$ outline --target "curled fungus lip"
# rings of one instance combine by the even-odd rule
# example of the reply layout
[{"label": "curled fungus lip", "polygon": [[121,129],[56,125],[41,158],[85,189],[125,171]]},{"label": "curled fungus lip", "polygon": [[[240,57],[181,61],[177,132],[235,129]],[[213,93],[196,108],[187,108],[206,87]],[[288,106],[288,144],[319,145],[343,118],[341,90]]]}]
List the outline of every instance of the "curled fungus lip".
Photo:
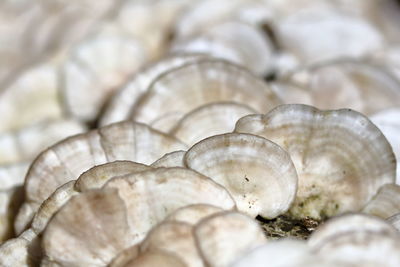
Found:
[{"label": "curled fungus lip", "polygon": [[380,130],[365,116],[352,110],[347,109],[323,111],[310,106],[295,104],[281,105],[265,115],[250,115],[240,119],[237,123],[235,131],[241,133],[249,133],[261,136],[275,142],[288,152],[296,168],[299,179],[299,186],[294,204],[289,212],[296,217],[302,217],[309,216],[316,219],[320,219],[348,211],[359,211],[377,192],[382,185],[395,182],[396,163],[392,148]]}]

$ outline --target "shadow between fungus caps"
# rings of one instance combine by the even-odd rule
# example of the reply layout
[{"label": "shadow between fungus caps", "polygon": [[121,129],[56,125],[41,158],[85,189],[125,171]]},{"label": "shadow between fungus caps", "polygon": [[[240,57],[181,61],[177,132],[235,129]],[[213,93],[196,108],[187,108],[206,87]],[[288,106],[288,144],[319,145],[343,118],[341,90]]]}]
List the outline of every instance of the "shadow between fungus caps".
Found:
[{"label": "shadow between fungus caps", "polygon": [[317,220],[307,217],[300,219],[296,219],[290,216],[286,215],[281,215],[274,219],[269,220],[265,219],[260,216],[255,217],[259,221],[265,234],[268,239],[278,239],[286,237],[291,237],[306,240],[311,234],[318,226],[322,221]]}]

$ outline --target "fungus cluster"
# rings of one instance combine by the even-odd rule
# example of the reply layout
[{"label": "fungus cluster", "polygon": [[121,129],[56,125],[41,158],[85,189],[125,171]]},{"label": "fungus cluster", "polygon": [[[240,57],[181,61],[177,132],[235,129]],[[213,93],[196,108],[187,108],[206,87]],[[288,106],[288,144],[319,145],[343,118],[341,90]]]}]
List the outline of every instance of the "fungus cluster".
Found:
[{"label": "fungus cluster", "polygon": [[11,267],[56,266],[166,267],[351,266],[400,266],[400,173],[398,169],[400,152],[400,4],[394,0],[373,1],[281,0],[107,0],[101,1],[5,0],[0,3],[0,95],[0,266]]}]

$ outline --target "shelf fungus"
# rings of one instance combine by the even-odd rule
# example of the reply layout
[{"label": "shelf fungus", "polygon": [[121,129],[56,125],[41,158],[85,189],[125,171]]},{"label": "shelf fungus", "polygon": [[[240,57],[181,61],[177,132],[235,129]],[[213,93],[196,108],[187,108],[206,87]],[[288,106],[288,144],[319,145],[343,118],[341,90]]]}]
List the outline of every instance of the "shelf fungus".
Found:
[{"label": "shelf fungus", "polygon": [[151,228],[162,221],[176,209],[195,203],[205,203],[229,210],[235,209],[235,202],[225,189],[208,178],[193,171],[182,168],[159,168],[155,169],[113,178],[100,189],[91,189],[71,198],[50,220],[43,233],[42,244],[46,261],[63,266],[76,265],[96,265],[105,266],[120,252],[142,241]]},{"label": "shelf fungus", "polygon": [[400,185],[394,184],[384,184],[379,190],[372,200],[368,202],[366,206],[362,210],[363,213],[374,215],[382,218],[386,219],[400,212]]},{"label": "shelf fungus", "polygon": [[25,229],[40,204],[56,189],[61,185],[78,177],[85,171],[97,165],[118,160],[128,160],[146,164],[150,164],[166,153],[182,149],[186,149],[186,146],[174,138],[159,132],[145,125],[128,121],[114,124],[85,133],[68,138],[54,145],[41,153],[32,164],[26,177],[24,186],[25,192],[25,202],[22,206],[15,222],[15,228],[18,234]]},{"label": "shelf fungus", "polygon": [[218,102],[204,105],[186,114],[183,118],[179,120],[169,133],[188,145],[190,146],[210,136],[231,132],[234,128],[237,120],[245,115],[257,113],[256,111],[246,105],[233,102]]},{"label": "shelf fungus", "polygon": [[[286,91],[284,95],[288,97],[287,101],[295,103],[310,104],[318,108],[325,109],[329,109],[350,108],[369,116],[386,109],[399,107],[400,99],[400,81],[385,68],[352,59],[339,59],[303,67],[282,78],[281,81],[281,87]],[[294,94],[297,94],[298,99],[294,99]]]},{"label": "shelf fungus", "polygon": [[95,34],[87,37],[87,39],[76,45],[72,50],[62,69],[62,76],[65,82],[63,89],[63,95],[67,109],[73,116],[84,121],[92,122],[98,115],[100,111],[112,92],[120,86],[144,64],[146,60],[144,49],[140,43],[125,32],[112,25],[102,25]]},{"label": "shelf fungus", "polygon": [[287,211],[295,198],[297,187],[297,174],[289,155],[277,145],[266,139],[253,135],[247,134],[229,133],[210,137],[203,140],[196,144],[188,150],[184,157],[184,163],[188,167],[211,178],[218,183],[226,187],[235,199],[239,210],[254,217],[258,215],[267,218],[273,218]]},{"label": "shelf fungus", "polygon": [[235,131],[241,133],[249,133],[261,136],[275,142],[288,152],[296,168],[299,180],[299,184],[296,198],[289,211],[290,215],[296,218],[303,218],[308,217],[319,220],[328,218],[334,215],[349,211],[360,211],[369,202],[383,184],[394,183],[396,172],[396,161],[391,146],[380,131],[368,118],[357,112],[348,109],[323,111],[310,106],[293,104],[280,106],[265,115],[250,115],[240,119],[237,123]]},{"label": "shelf fungus", "polygon": [[279,99],[268,85],[264,81],[242,67],[226,61],[217,59],[206,59],[195,62],[192,62],[164,73],[154,80],[145,94],[138,100],[138,104],[133,107],[132,114],[132,119],[141,122],[150,124],[154,121],[166,114],[179,113],[183,115],[203,105],[215,102],[228,101],[232,101],[246,105],[260,112],[266,112],[281,103]]},{"label": "shelf fungus", "polygon": [[400,248],[400,235],[393,226],[383,220],[373,217],[361,214],[347,214],[333,218],[321,226],[313,233],[308,241],[310,248],[318,255],[336,262],[337,264],[341,264],[353,266],[383,266],[394,267],[400,265],[400,256],[398,252]]},{"label": "shelf fungus", "polygon": [[162,59],[147,66],[140,70],[119,89],[111,98],[105,109],[105,110],[100,118],[100,125],[104,126],[105,125],[120,121],[131,119],[131,110],[137,103],[140,97],[146,92],[153,81],[161,74],[171,69],[182,66],[190,62],[194,62],[205,57],[205,55],[199,54],[180,54],[178,55],[172,55]]}]

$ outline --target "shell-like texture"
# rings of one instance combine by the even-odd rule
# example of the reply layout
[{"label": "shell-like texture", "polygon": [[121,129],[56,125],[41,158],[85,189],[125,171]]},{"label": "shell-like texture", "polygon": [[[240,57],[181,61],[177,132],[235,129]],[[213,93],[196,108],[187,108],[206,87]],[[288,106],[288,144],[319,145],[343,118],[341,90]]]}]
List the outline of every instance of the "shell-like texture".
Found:
[{"label": "shell-like texture", "polygon": [[350,214],[337,217],[328,221],[313,232],[308,242],[312,250],[319,255],[325,258],[334,260],[339,263],[346,264],[354,264],[354,266],[400,266],[400,254],[398,252],[400,248],[400,234],[388,223],[380,219],[361,214]]},{"label": "shell-like texture", "polygon": [[282,46],[293,53],[302,61],[306,63],[312,63],[329,59],[333,59],[343,57],[349,57],[358,58],[371,53],[382,48],[384,43],[383,37],[377,29],[367,21],[360,17],[352,16],[333,8],[306,8],[292,14],[277,23],[277,36]]},{"label": "shell-like texture", "polygon": [[140,43],[133,39],[125,33],[115,28],[104,26],[102,30],[87,39],[75,47],[64,66],[63,71],[63,75],[65,83],[63,92],[68,110],[75,117],[87,121],[94,120],[110,95],[114,91],[125,82],[127,78],[138,70],[144,63],[146,59],[144,50]]},{"label": "shell-like texture", "polygon": [[397,174],[396,183],[400,185],[400,119],[399,121],[400,115],[400,108],[394,108],[390,109],[384,110],[375,114],[370,117],[372,122],[378,126],[378,127],[389,141],[396,156],[397,162]]},{"label": "shell-like texture", "polygon": [[258,136],[247,134],[229,133],[208,138],[201,141],[189,149],[185,155],[184,160],[186,166],[213,179],[215,181],[226,187],[235,199],[239,210],[254,217],[260,215],[266,218],[273,218],[286,212],[292,203],[296,195],[297,185],[297,176],[295,168],[288,154],[276,144],[270,141]]},{"label": "shell-like texture", "polygon": [[16,221],[16,228],[17,232],[21,232],[26,226],[36,208],[57,188],[61,185],[71,180],[77,179],[83,172],[97,165],[118,160],[128,160],[145,164],[149,164],[160,158],[165,153],[187,148],[177,140],[169,136],[154,130],[142,124],[127,121],[114,124],[97,129],[87,133],[74,136],[66,139],[60,142],[41,153],[32,164],[25,180],[25,185],[26,201],[20,212]]},{"label": "shell-like texture", "polygon": [[281,239],[281,240],[269,242],[249,252],[235,262],[231,267],[264,267],[268,262],[268,266],[285,267],[300,267],[312,266],[331,267],[338,266],[331,263],[329,263],[321,257],[318,256],[312,253],[310,249],[305,242],[299,240],[289,239]]},{"label": "shell-like texture", "polygon": [[225,189],[208,178],[193,171],[181,168],[161,168],[139,173],[116,177],[106,183],[102,189],[91,189],[71,198],[50,220],[43,234],[43,246],[46,257],[49,262],[57,263],[63,266],[78,265],[94,265],[105,266],[120,252],[127,248],[140,242],[151,228],[162,220],[177,208],[196,203],[208,203],[226,209],[235,209],[235,204],[232,198]]},{"label": "shell-like texture", "polygon": [[26,127],[17,131],[8,132],[1,134],[0,132],[0,164],[11,164],[23,161],[32,160],[40,152],[49,146],[60,140],[72,135],[74,135],[86,131],[86,127],[77,121],[64,119],[64,120],[49,121],[36,124]]},{"label": "shell-like texture", "polygon": [[185,167],[183,161],[184,156],[186,152],[181,150],[179,151],[177,151],[165,154],[165,155],[150,165],[150,166],[155,168],[162,167]]},{"label": "shell-like texture", "polygon": [[237,120],[246,115],[257,113],[256,111],[245,105],[232,102],[216,102],[218,103],[213,103],[202,106],[186,114],[169,133],[188,145],[191,146],[207,137],[219,134],[227,133],[233,131]]},{"label": "shell-like texture", "polygon": [[104,113],[100,119],[100,125],[105,125],[124,120],[130,119],[131,111],[133,107],[137,102],[141,95],[146,92],[152,81],[156,79],[161,74],[169,70],[183,65],[189,62],[196,61],[206,56],[198,54],[182,54],[180,55],[175,55],[167,57],[148,66],[140,71],[120,89],[114,94],[110,100]]},{"label": "shell-like texture", "polygon": [[[400,82],[384,68],[378,67],[365,63],[349,60],[338,60],[322,64],[318,64],[294,73],[288,77],[289,85],[302,88],[310,94],[312,104],[318,108],[329,109],[350,108],[369,116],[379,111],[394,107],[399,107],[400,99]],[[302,99],[299,99],[297,103],[301,103]]]},{"label": "shell-like texture", "polygon": [[318,219],[349,211],[359,211],[374,196],[382,185],[395,182],[396,161],[390,145],[379,129],[360,113],[348,109],[323,111],[310,106],[294,105],[281,105],[265,115],[249,115],[239,120],[236,125],[236,132],[256,134],[266,138],[278,144],[289,153],[296,168],[299,179],[298,191],[295,202],[290,211],[294,216],[303,218],[307,216]]},{"label": "shell-like texture", "polygon": [[161,75],[150,85],[149,89],[140,99],[133,111],[133,119],[140,122],[149,123],[155,120],[163,115],[176,112],[187,113],[196,108],[209,103],[225,101],[232,101],[245,104],[258,111],[264,112],[268,111],[277,105],[281,103],[269,86],[265,82],[246,70],[236,65],[222,60],[214,59],[207,59],[185,65],[171,70]]},{"label": "shell-like texture", "polygon": [[218,213],[212,216],[208,217],[201,221],[195,226],[194,233],[198,247],[207,266],[216,267],[230,266],[238,258],[245,253],[258,246],[263,245],[266,241],[264,234],[259,224],[251,218],[237,212],[227,212],[223,213]]},{"label": "shell-like texture", "polygon": [[138,163],[127,161],[116,161],[96,166],[83,173],[78,179],[66,183],[55,190],[40,206],[31,223],[31,227],[35,233],[39,235],[44,229],[51,217],[72,197],[77,194],[93,189],[101,189],[105,183],[115,177],[122,176],[127,174],[136,173],[151,169],[151,167]]},{"label": "shell-like texture", "polygon": [[194,225],[196,224],[203,219],[214,214],[224,211],[219,207],[205,204],[193,204],[195,205],[191,205],[178,209],[165,219],[165,221],[175,221],[188,223]]},{"label": "shell-like texture", "polygon": [[380,217],[385,219],[400,212],[400,185],[392,184],[386,184],[381,187],[376,195],[363,209],[362,212]]},{"label": "shell-like texture", "polygon": [[[148,166],[134,162],[124,161],[117,161],[97,166],[83,173],[76,181],[74,180],[66,183],[55,190],[39,207],[31,223],[29,231],[31,231],[36,235],[40,236],[54,214],[66,203],[74,196],[92,189],[96,189],[100,188],[109,180],[115,177],[125,175],[131,173],[137,173],[142,171],[152,169]],[[30,247],[35,246],[35,244],[30,241],[24,247],[29,251],[23,252],[28,254],[30,258],[35,258],[35,262],[37,263],[37,259],[32,254]]]},{"label": "shell-like texture", "polygon": [[172,47],[172,51],[177,52],[197,52],[209,54],[215,57],[226,59],[247,67],[255,73],[264,76],[271,67],[273,46],[265,34],[259,29],[244,23],[232,21],[216,25],[189,39],[178,40]]},{"label": "shell-like texture", "polygon": [[96,166],[83,173],[76,181],[75,186],[76,190],[83,192],[84,191],[92,189],[101,188],[109,180],[114,177],[121,176],[131,173],[136,173],[152,169],[149,166],[142,164],[130,161],[116,161]]},{"label": "shell-like texture", "polygon": [[44,231],[42,245],[45,254],[49,261],[62,266],[105,266],[121,251],[130,245],[129,227],[126,216],[126,206],[116,190],[92,190],[82,194],[75,196],[64,205],[51,220]]},{"label": "shell-like texture", "polygon": [[[151,60],[157,59],[164,55],[167,51],[173,25],[178,16],[183,12],[188,5],[194,2],[191,0],[184,0],[172,1],[168,0],[146,1],[127,0],[122,2],[115,19],[121,28],[128,32],[128,33],[142,42],[144,47],[149,55]],[[135,18],[135,23],[132,23],[132,18]]]},{"label": "shell-like texture", "polygon": [[171,221],[169,222],[164,222],[152,229],[148,234],[145,240],[140,244],[141,251],[148,251],[159,250],[166,251],[179,257],[187,266],[194,267],[203,267],[204,265],[196,245],[193,233],[193,226],[190,224],[182,222]]},{"label": "shell-like texture", "polygon": [[121,197],[124,199],[127,210],[128,222],[133,232],[131,240],[142,240],[150,228],[163,220],[174,211],[179,208],[192,204],[202,203],[216,206],[227,210],[236,209],[235,203],[228,191],[224,188],[207,177],[188,169],[180,168],[157,168],[157,169],[115,178],[109,181],[103,188],[117,188]]},{"label": "shell-like texture", "polygon": [[15,130],[39,122],[50,119],[57,119],[61,118],[62,114],[61,104],[58,97],[58,86],[57,69],[54,63],[43,63],[28,69],[23,73],[7,88],[2,91],[0,95],[0,111],[1,117],[0,132]]}]

